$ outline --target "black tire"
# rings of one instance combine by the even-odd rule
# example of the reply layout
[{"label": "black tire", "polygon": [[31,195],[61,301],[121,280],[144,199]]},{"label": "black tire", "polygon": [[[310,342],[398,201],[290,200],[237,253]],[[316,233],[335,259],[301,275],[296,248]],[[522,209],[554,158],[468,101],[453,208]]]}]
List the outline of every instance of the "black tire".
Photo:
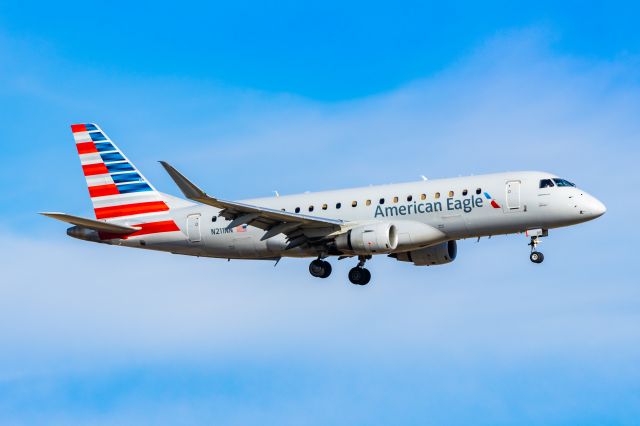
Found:
[{"label": "black tire", "polygon": [[351,283],[357,285],[364,285],[368,284],[371,278],[371,274],[367,269],[360,267],[353,267],[349,272],[348,276]]},{"label": "black tire", "polygon": [[322,278],[327,278],[331,275],[332,271],[332,267],[330,263],[326,261],[321,262],[323,263],[324,273],[319,277]]},{"label": "black tire", "polygon": [[544,255],[540,252],[535,251],[530,254],[530,260],[534,263],[538,264],[542,263],[544,259]]},{"label": "black tire", "polygon": [[363,277],[363,268],[359,267],[354,267],[349,271],[348,276],[349,279],[352,284],[359,285]]},{"label": "black tire", "polygon": [[323,276],[326,272],[325,268],[325,264],[328,263],[319,259],[315,259],[317,260],[312,261],[309,266],[309,271],[312,276],[317,277],[323,277]]},{"label": "black tire", "polygon": [[371,274],[369,270],[362,267],[364,275],[362,280],[360,283],[360,285],[366,285],[370,282],[371,278]]}]

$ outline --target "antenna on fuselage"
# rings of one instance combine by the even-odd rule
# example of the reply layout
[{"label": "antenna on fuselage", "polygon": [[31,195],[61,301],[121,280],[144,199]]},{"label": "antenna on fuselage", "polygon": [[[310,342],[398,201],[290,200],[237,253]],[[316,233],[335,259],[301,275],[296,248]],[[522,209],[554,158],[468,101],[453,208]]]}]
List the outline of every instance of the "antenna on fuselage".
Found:
[{"label": "antenna on fuselage", "polygon": [[272,191],[275,193],[276,197],[280,197],[280,195],[278,191],[276,190]]},{"label": "antenna on fuselage", "polygon": [[422,175],[421,176],[421,177],[423,181],[427,181],[428,179],[426,176]]}]

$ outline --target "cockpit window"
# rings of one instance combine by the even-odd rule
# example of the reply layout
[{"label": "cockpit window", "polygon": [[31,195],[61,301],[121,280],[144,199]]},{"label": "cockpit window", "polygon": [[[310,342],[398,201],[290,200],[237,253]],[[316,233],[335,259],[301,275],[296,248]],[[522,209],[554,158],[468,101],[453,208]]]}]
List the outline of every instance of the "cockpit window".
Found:
[{"label": "cockpit window", "polygon": [[550,179],[541,179],[540,182],[539,188],[544,188],[553,187],[555,186],[552,180]]},{"label": "cockpit window", "polygon": [[557,178],[553,178],[553,180],[559,188],[560,187],[575,187],[575,184],[572,183],[564,179]]}]

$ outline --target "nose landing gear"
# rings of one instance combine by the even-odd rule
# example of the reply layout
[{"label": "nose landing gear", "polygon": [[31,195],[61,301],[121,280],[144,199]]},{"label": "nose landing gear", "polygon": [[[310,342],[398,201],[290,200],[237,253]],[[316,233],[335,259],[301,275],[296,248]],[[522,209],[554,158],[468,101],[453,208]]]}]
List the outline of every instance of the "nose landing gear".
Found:
[{"label": "nose landing gear", "polygon": [[536,251],[536,248],[538,244],[540,244],[539,236],[532,236],[531,239],[531,243],[530,241],[529,246],[531,246],[531,251],[530,258],[531,262],[539,264],[543,262],[544,258],[544,256],[542,252]]},{"label": "nose landing gear", "polygon": [[369,270],[364,267],[366,261],[372,257],[370,256],[359,256],[359,261],[358,265],[350,270],[348,276],[351,283],[357,285],[365,285],[369,283],[371,278],[371,274]]},{"label": "nose landing gear", "polygon": [[530,243],[528,244],[531,248],[531,252],[530,257],[531,262],[539,264],[543,262],[545,256],[540,252],[536,250],[537,246],[541,243],[540,238],[548,236],[548,229],[535,229],[526,231],[526,235],[531,237]]},{"label": "nose landing gear", "polygon": [[542,263],[544,259],[544,257],[543,253],[536,251],[532,251],[530,255],[530,260],[534,263]]}]

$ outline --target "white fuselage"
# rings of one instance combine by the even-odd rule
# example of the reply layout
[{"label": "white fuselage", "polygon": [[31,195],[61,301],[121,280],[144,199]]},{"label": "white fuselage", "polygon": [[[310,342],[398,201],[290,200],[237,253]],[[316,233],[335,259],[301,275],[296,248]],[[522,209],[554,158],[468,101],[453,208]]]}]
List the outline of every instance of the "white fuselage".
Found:
[{"label": "white fuselage", "polygon": [[[393,252],[403,252],[426,246],[415,239],[416,232],[422,232],[421,226],[428,225],[441,233],[437,240],[431,243],[475,237],[522,232],[534,229],[548,229],[572,225],[590,220],[603,214],[606,208],[596,198],[577,188],[569,186],[540,188],[540,180],[556,177],[546,172],[509,172],[502,173],[415,182],[245,200],[249,204],[324,218],[339,219],[353,223],[390,222],[396,226],[400,237],[398,245]],[[220,210],[203,204],[172,202],[170,196],[168,203],[173,204],[171,215],[182,232],[143,236],[111,241],[112,244],[172,252],[178,254],[224,258],[273,259],[284,257],[314,257],[319,255],[317,249],[299,247],[286,250],[285,236],[281,234],[264,240],[265,230],[251,226],[230,227],[231,222],[219,216]]]}]

